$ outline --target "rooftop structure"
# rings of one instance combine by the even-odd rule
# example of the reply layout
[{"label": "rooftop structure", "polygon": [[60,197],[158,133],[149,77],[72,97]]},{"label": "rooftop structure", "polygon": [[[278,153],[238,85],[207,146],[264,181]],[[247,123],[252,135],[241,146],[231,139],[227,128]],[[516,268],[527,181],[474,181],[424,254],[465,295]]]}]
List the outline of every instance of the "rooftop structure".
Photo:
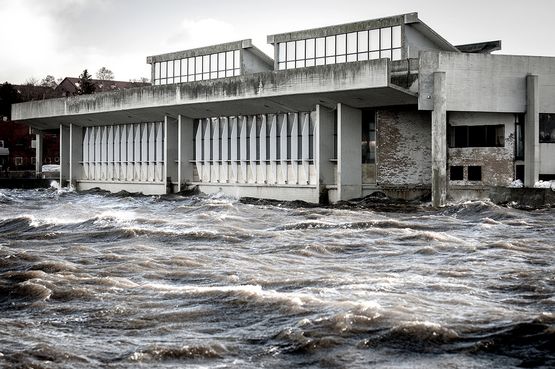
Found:
[{"label": "rooftop structure", "polygon": [[13,106],[13,119],[24,120],[37,129],[61,128],[61,179],[72,182],[79,190],[97,187],[113,191],[125,190],[154,194],[180,191],[195,186],[205,193],[223,192],[235,195],[311,202],[348,200],[381,190],[394,197],[413,198],[431,193],[434,205],[441,206],[450,198],[486,196],[490,188],[508,186],[516,179],[522,179],[527,187],[555,175],[555,59],[546,57],[492,55],[501,48],[501,41],[486,41],[454,46],[420,20],[415,12],[391,17],[267,36],[274,49],[273,60],[246,40],[147,57],[152,69],[153,86],[90,95],[17,104]]}]

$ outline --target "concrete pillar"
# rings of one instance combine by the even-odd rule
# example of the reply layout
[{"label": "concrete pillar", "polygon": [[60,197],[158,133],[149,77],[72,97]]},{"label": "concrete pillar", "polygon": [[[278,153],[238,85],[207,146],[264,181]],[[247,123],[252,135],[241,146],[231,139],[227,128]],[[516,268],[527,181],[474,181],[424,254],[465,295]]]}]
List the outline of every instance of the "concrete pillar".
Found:
[{"label": "concrete pillar", "polygon": [[70,143],[71,139],[70,128],[61,124],[60,123],[59,134],[59,150],[60,158],[59,162],[60,168],[60,178],[59,180],[60,186],[64,186],[64,183],[70,179]]},{"label": "concrete pillar", "polygon": [[84,171],[83,164],[80,162],[83,161],[83,128],[70,123],[69,130],[70,137],[69,144],[69,181],[71,186],[77,189],[77,180],[82,179]]},{"label": "concrete pillar", "polygon": [[447,185],[446,175],[447,163],[447,134],[446,130],[447,126],[446,119],[446,79],[445,72],[434,72],[433,102],[432,121],[432,206],[439,207],[446,205]]},{"label": "concrete pillar", "polygon": [[178,191],[180,186],[179,179],[179,137],[178,133],[179,117],[176,119],[166,115],[164,119],[164,153],[163,157],[164,165],[164,171],[163,180],[170,192],[174,191],[172,182],[177,182],[177,189]]},{"label": "concrete pillar", "polygon": [[[196,148],[193,145],[194,126],[193,119],[180,115],[178,117],[178,131],[177,135],[178,139],[178,175],[179,191],[186,189],[186,184],[193,182],[193,152]],[[196,160],[200,160],[199,155]],[[197,146],[201,144],[198,141]]]},{"label": "concrete pillar", "polygon": [[525,142],[525,151],[524,160],[525,170],[524,183],[525,187],[533,187],[539,178],[540,157],[539,152],[539,77],[536,75],[527,75],[526,80],[526,85],[527,107],[525,117],[525,132],[524,136]]},{"label": "concrete pillar", "polygon": [[320,187],[319,189],[320,193],[324,192],[327,185],[335,184],[334,171],[334,164],[329,160],[333,159],[334,143],[334,111],[326,108],[318,104],[316,107],[315,119],[314,146],[314,160],[316,171],[316,175]]},{"label": "concrete pillar", "polygon": [[36,164],[36,176],[39,177],[42,171],[43,153],[43,136],[42,132],[37,132],[36,135],[35,141],[36,161],[35,166]]},{"label": "concrete pillar", "polygon": [[362,193],[362,154],[361,149],[362,131],[361,127],[362,117],[362,111],[342,104],[338,104],[337,107],[338,120],[337,125],[337,155],[337,180],[338,200],[347,200],[361,197]]}]

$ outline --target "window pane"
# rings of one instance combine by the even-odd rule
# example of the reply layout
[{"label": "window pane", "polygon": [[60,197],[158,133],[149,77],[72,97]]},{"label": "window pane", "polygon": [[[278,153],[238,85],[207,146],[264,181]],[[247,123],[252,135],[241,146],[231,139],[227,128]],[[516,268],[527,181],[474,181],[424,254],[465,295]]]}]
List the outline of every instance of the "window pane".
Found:
[{"label": "window pane", "polygon": [[167,75],[168,77],[172,77],[174,76],[174,72],[173,68],[174,62],[175,61],[171,60],[167,62]]},{"label": "window pane", "polygon": [[326,64],[335,64],[335,56],[331,56],[333,57],[328,57],[324,58],[326,59]]},{"label": "window pane", "polygon": [[[234,69],[233,62],[234,61],[233,56],[233,51],[229,51],[227,52],[226,53],[226,70],[230,70]],[[227,77],[227,72],[226,75]]]},{"label": "window pane", "polygon": [[300,60],[305,59],[305,41],[303,40],[299,40],[301,41],[296,41],[296,60]]},{"label": "window pane", "polygon": [[181,76],[181,65],[180,60],[175,60],[174,65],[174,76]]},{"label": "window pane", "polygon": [[315,60],[313,59],[307,59],[306,62],[306,67],[314,66],[315,64]]},{"label": "window pane", "polygon": [[392,60],[400,60],[401,58],[401,49],[393,49],[392,52]]},{"label": "window pane", "polygon": [[[194,75],[195,73],[195,65],[194,58],[188,58],[188,75]],[[190,79],[189,80],[190,82]]]},{"label": "window pane", "polygon": [[347,57],[347,62],[357,61],[357,54],[348,54]]},{"label": "window pane", "polygon": [[285,68],[286,67],[284,62],[280,62],[279,64],[278,62],[278,69],[280,70],[284,70]]},{"label": "window pane", "polygon": [[238,50],[234,50],[233,54],[234,56],[234,69],[239,69],[241,68],[240,61],[240,51]]},{"label": "window pane", "polygon": [[278,43],[278,62],[284,62],[286,59],[286,44],[282,42],[283,43]]},{"label": "window pane", "polygon": [[[201,56],[197,56],[195,59],[195,72],[197,75],[201,73],[202,73],[202,58]],[[199,80],[198,78],[197,80]]]},{"label": "window pane", "polygon": [[381,44],[380,49],[387,49],[391,48],[391,27],[381,28]]},{"label": "window pane", "polygon": [[160,78],[160,62],[156,62],[154,65],[154,78],[155,80]]},{"label": "window pane", "polygon": [[203,71],[204,73],[208,73],[210,70],[210,55],[204,55],[203,58]]},{"label": "window pane", "polygon": [[295,42],[293,41],[289,42],[287,42],[287,59],[285,60],[290,61],[295,60]]},{"label": "window pane", "polygon": [[217,72],[217,65],[218,67],[217,58],[217,54],[211,54],[210,57],[210,72]]},{"label": "window pane", "polygon": [[346,53],[346,34],[340,34],[336,36],[336,54],[338,55],[342,55]]},{"label": "window pane", "polygon": [[166,78],[167,74],[167,62],[161,62],[161,78]]},{"label": "window pane", "polygon": [[288,62],[286,64],[286,68],[289,69],[294,69],[295,67],[295,62],[293,61]]},{"label": "window pane", "polygon": [[396,26],[392,28],[392,47],[395,48],[400,48],[401,46],[401,26]]},{"label": "window pane", "polygon": [[364,52],[368,51],[368,31],[360,31],[362,32],[358,32],[358,52]]},{"label": "window pane", "polygon": [[225,70],[220,70],[222,71],[218,71],[218,78],[224,78],[225,76]]},{"label": "window pane", "polygon": [[380,57],[380,52],[378,51],[373,51],[375,52],[370,52],[370,57],[368,57],[372,60],[373,59],[379,59]]},{"label": "window pane", "polygon": [[238,69],[234,69],[234,76],[239,76],[240,74],[240,69],[236,68]]},{"label": "window pane", "polygon": [[316,41],[316,57],[323,57],[325,54],[325,39],[323,38],[317,38]]},{"label": "window pane", "polygon": [[310,39],[306,40],[306,57],[307,59],[314,58],[315,56],[315,40],[313,39]]},{"label": "window pane", "polygon": [[342,63],[346,62],[346,56],[344,55],[340,55],[336,56],[336,62],[338,63]]},{"label": "window pane", "polygon": [[304,60],[300,60],[296,61],[296,68],[300,68],[305,66],[305,60],[303,59]]},{"label": "window pane", "polygon": [[369,31],[369,43],[370,51],[374,51],[379,50],[380,47],[379,42],[379,29],[374,29]]},{"label": "window pane", "polygon": [[335,36],[330,36],[326,37],[326,56],[334,56],[335,54]]},{"label": "window pane", "polygon": [[325,63],[325,59],[323,58],[316,58],[316,65],[324,65]]},{"label": "window pane", "polygon": [[347,34],[347,53],[351,54],[356,53],[357,49],[357,34],[358,33],[355,32]]},{"label": "window pane", "polygon": [[369,59],[368,53],[366,52],[362,53],[358,53],[358,60],[360,61],[364,61]]},{"label": "window pane", "polygon": [[[187,74],[187,59],[181,59],[181,74],[182,76],[186,76]],[[181,80],[184,81],[186,80]]]},{"label": "window pane", "polygon": [[382,50],[380,53],[380,58],[390,58],[391,60],[391,50]]},{"label": "window pane", "polygon": [[225,53],[223,52],[219,53],[218,54],[218,70],[221,71],[225,70]]}]

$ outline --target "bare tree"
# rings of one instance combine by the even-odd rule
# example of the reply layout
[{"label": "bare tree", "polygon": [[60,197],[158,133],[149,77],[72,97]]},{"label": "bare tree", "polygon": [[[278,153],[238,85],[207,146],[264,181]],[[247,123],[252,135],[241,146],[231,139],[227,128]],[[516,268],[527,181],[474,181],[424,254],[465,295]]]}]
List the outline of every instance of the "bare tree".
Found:
[{"label": "bare tree", "polygon": [[51,75],[48,75],[40,81],[40,86],[45,87],[49,87],[53,89],[56,88],[57,85],[55,77]]},{"label": "bare tree", "polygon": [[112,80],[114,79],[114,75],[113,72],[105,67],[101,67],[96,73],[96,78],[103,81]]},{"label": "bare tree", "polygon": [[26,85],[33,86],[37,86],[39,83],[38,79],[34,78],[35,77],[31,77],[27,79],[24,84]]}]

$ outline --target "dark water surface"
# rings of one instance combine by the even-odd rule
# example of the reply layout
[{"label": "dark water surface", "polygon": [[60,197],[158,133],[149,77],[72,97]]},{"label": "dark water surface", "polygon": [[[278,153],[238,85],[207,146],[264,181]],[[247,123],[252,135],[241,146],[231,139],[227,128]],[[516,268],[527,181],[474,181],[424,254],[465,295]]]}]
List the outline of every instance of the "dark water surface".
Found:
[{"label": "dark water surface", "polygon": [[138,197],[97,193],[81,194],[52,190],[0,190],[0,367],[12,368],[295,368],[466,368],[555,367],[555,226],[555,209],[528,211],[499,207],[487,202],[470,202],[435,211],[427,206],[359,208],[312,208],[259,202],[252,204],[221,196],[198,196]]}]

